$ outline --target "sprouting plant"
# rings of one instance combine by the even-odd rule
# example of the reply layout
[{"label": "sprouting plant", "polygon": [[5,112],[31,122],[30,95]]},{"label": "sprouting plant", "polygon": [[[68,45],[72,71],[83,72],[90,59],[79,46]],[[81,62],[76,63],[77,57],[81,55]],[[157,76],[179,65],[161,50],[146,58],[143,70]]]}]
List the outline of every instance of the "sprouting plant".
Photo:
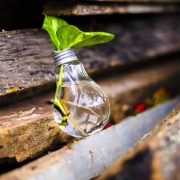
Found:
[{"label": "sprouting plant", "polygon": [[114,37],[114,35],[106,32],[84,32],[78,29],[76,26],[68,24],[68,23],[61,19],[56,17],[45,15],[45,17],[43,25],[43,29],[47,31],[49,34],[54,50],[57,51],[69,48],[75,48],[85,46],[90,46],[98,44],[105,43],[112,40]]}]

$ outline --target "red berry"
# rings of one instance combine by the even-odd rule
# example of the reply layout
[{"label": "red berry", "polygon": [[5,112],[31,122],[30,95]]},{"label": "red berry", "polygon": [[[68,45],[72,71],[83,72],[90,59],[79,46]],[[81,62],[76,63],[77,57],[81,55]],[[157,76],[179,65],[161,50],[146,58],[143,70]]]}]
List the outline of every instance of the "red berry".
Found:
[{"label": "red berry", "polygon": [[110,127],[110,124],[108,122],[104,127],[104,129],[106,129]]},{"label": "red berry", "polygon": [[145,110],[146,108],[146,104],[144,103],[137,103],[135,106],[135,112],[138,113],[139,113]]}]

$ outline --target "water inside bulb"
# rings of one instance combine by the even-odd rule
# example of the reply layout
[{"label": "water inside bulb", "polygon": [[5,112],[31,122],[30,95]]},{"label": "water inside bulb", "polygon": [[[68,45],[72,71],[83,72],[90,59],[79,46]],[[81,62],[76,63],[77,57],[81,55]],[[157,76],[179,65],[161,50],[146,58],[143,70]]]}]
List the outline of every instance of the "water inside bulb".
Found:
[{"label": "water inside bulb", "polygon": [[110,113],[110,107],[108,99],[104,93],[98,85],[90,78],[85,69],[83,65],[77,58],[73,50],[71,49],[66,49],[58,52],[54,52],[54,57],[55,63],[57,67],[57,72],[56,76],[57,82],[54,105],[54,118],[57,123],[62,130],[68,134],[75,137],[82,138],[93,134],[97,132],[101,131],[106,124],[108,120]]},{"label": "water inside bulb", "polygon": [[58,100],[65,109],[65,113],[60,110],[57,106],[54,106],[54,114],[55,120],[58,124],[61,129],[72,136],[80,138],[83,137],[94,134],[95,133],[101,131],[107,122],[110,114],[110,107],[109,102],[106,96],[99,86],[95,82],[91,80],[83,80],[76,82],[64,82],[59,90],[59,96]]}]

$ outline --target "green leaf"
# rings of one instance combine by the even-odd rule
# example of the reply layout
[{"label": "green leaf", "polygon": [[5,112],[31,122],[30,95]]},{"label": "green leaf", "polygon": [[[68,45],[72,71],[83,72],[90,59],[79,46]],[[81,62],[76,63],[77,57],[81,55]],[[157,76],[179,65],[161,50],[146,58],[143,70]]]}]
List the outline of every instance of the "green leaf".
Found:
[{"label": "green leaf", "polygon": [[73,47],[91,46],[93,45],[105,43],[111,41],[113,39],[114,39],[115,36],[112,34],[104,32],[83,32],[83,40],[75,44]]},{"label": "green leaf", "polygon": [[82,41],[82,32],[76,27],[72,25],[66,25],[62,26],[58,29],[56,35],[57,33],[57,37],[59,41],[60,43],[61,41],[61,49],[64,49],[69,48],[74,46],[77,42]]},{"label": "green leaf", "polygon": [[72,25],[62,25],[57,31],[57,36],[60,43],[61,41],[61,49],[69,48],[73,47],[77,47],[88,46],[99,44],[107,42],[113,39],[114,37],[114,35],[109,33],[103,32],[84,32],[80,30],[76,27]]},{"label": "green leaf", "polygon": [[70,25],[68,23],[61,19],[56,17],[50,16],[45,15],[45,17],[43,25],[43,29],[44,29],[48,32],[55,51],[62,50],[68,48],[75,47],[90,46],[98,44],[105,43],[113,39],[114,37],[114,35],[109,33],[103,32],[84,32],[78,29],[76,26]]},{"label": "green leaf", "polygon": [[61,41],[60,43],[57,37],[56,32],[58,29],[59,28],[64,25],[68,25],[66,24],[68,23],[63,20],[59,18],[51,16],[45,15],[45,20],[44,18],[43,26],[42,28],[48,32],[53,46],[54,50],[59,50],[60,48]]}]

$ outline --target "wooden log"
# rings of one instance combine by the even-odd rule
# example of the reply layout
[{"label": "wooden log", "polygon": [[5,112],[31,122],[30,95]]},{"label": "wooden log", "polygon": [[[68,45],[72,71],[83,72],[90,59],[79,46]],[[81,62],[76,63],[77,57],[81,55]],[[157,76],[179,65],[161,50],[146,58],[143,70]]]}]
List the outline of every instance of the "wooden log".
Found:
[{"label": "wooden log", "polygon": [[[135,64],[138,62],[143,62],[157,56],[178,51],[180,48],[180,37],[174,35],[180,33],[180,26],[177,22],[180,20],[180,16],[172,15],[165,15],[163,16],[157,16],[147,17],[142,19],[137,17],[123,20],[120,22],[111,22],[111,19],[108,20],[109,24],[97,20],[96,26],[86,26],[85,29],[93,28],[95,30],[102,30],[111,32],[116,34],[116,38],[110,43],[87,48],[77,49],[77,55],[82,62],[84,63],[85,67],[91,75],[106,72],[110,69],[115,69],[129,65]],[[52,89],[55,83],[54,76],[54,67],[52,57],[51,55],[52,49],[47,33],[35,29],[28,30],[6,31],[0,32],[0,64],[1,62],[0,71],[0,105],[8,104],[14,102],[23,98],[31,96],[45,90]]]},{"label": "wooden log", "polygon": [[127,14],[131,13],[135,14],[144,13],[161,13],[165,12],[168,13],[179,12],[180,7],[179,4],[171,4],[173,3],[165,4],[155,4],[151,3],[147,4],[143,3],[140,4],[136,3],[119,3],[119,4],[115,2],[107,3],[97,3],[93,2],[87,3],[80,2],[76,3],[71,3],[55,1],[47,1],[44,6],[44,11],[46,14],[58,16],[65,15],[63,16],[76,15],[102,15],[123,14]]},{"label": "wooden log", "polygon": [[100,177],[96,178],[99,180],[114,179],[157,179],[162,180],[160,179],[166,180],[179,179],[180,173],[180,168],[179,161],[180,155],[179,151],[180,147],[180,138],[179,134],[180,128],[180,105],[174,110],[173,110],[171,114],[158,126],[154,129],[153,133],[151,132],[148,137],[134,147],[122,156],[117,159],[116,162],[103,172]]},{"label": "wooden log", "polygon": [[[56,148],[56,147],[69,142],[68,136],[66,136],[60,131],[53,118],[53,106],[50,102],[54,95],[54,91],[49,93],[48,93],[10,105],[11,106],[1,107],[0,110],[0,161],[11,159],[14,159],[19,162],[38,156],[52,148]],[[106,78],[106,80],[99,79],[97,82],[104,90],[110,98],[112,110],[111,111],[111,121],[118,122],[124,117],[122,106],[127,105],[134,104],[146,96],[149,96],[155,89],[162,87],[172,87],[176,89],[180,89],[178,81],[180,70],[180,61],[173,65],[171,62],[166,64],[151,66],[128,73]]]},{"label": "wooden log", "polygon": [[[155,125],[167,112],[169,112],[176,103],[180,101],[177,99],[161,105],[157,108],[155,107],[146,112],[143,113],[136,117],[132,117],[119,124],[99,133],[85,139],[77,142],[69,146],[45,156],[20,168],[19,168],[1,176],[0,178],[3,180],[7,179],[9,180],[18,179],[16,180],[25,179],[37,179],[35,180],[44,179],[62,179],[66,180],[73,179],[77,179],[81,180],[86,179],[90,179],[96,176],[105,168],[114,161],[117,157],[123,153],[135,143]],[[173,134],[176,134],[176,127]]]}]

